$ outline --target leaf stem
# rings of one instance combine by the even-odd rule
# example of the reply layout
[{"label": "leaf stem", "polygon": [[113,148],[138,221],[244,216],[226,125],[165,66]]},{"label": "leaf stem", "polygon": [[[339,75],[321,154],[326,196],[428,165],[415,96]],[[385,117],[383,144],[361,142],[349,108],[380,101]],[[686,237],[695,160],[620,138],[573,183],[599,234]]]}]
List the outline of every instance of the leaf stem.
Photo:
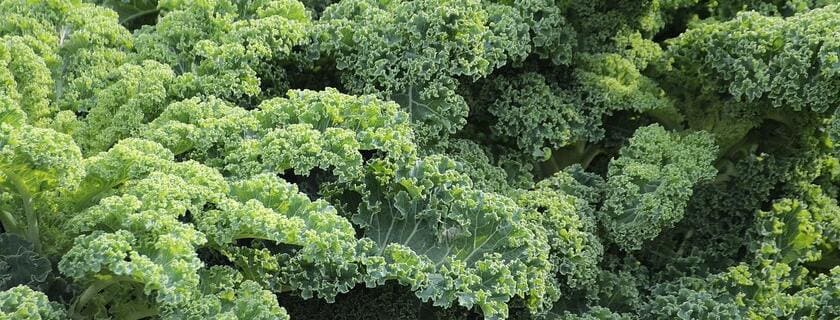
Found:
[{"label": "leaf stem", "polygon": [[3,209],[0,213],[0,223],[5,231],[11,233],[21,233],[20,226],[14,216],[9,212]]},{"label": "leaf stem", "polygon": [[76,301],[70,308],[70,314],[74,317],[79,314],[90,301],[94,297],[102,290],[115,283],[116,282],[110,279],[108,280],[98,280],[94,282],[86,288]]},{"label": "leaf stem", "polygon": [[591,163],[596,157],[604,152],[604,149],[598,147],[592,146],[594,147],[589,148],[584,154],[581,159],[582,159],[580,163],[581,165],[584,169],[588,168]]},{"label": "leaf stem", "polygon": [[540,173],[546,177],[558,172],[571,165],[576,164],[580,164],[585,170],[597,156],[604,153],[604,149],[597,145],[589,145],[585,142],[581,141],[566,147],[553,151],[551,156],[547,161],[540,163]]},{"label": "leaf stem", "polygon": [[40,244],[40,236],[39,232],[38,219],[32,206],[32,197],[28,190],[27,191],[23,183],[16,175],[8,175],[9,180],[20,195],[23,211],[24,209],[26,224],[26,228],[25,235],[28,240],[33,243],[35,251],[40,252],[41,247]]},{"label": "leaf stem", "polygon": [[156,9],[150,9],[138,12],[118,21],[121,25],[125,25],[128,22],[141,17],[144,16],[148,15],[152,13],[156,13],[160,10]]}]

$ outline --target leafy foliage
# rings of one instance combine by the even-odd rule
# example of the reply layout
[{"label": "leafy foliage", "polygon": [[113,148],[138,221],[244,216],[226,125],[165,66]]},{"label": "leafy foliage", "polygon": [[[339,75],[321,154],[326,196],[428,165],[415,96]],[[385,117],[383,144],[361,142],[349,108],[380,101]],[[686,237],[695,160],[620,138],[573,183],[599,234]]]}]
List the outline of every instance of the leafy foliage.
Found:
[{"label": "leafy foliage", "polygon": [[840,67],[840,6],[833,1],[739,1],[657,0],[629,1],[485,0],[0,0],[0,245],[0,319],[834,319],[840,317]]}]

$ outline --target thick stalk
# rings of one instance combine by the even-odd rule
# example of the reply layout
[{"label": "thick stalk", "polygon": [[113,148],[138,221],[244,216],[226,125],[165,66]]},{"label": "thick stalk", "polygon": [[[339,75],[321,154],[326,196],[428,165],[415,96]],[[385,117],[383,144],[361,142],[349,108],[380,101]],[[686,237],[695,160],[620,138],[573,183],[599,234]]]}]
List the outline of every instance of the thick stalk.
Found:
[{"label": "thick stalk", "polygon": [[580,163],[581,165],[584,169],[589,167],[591,163],[596,157],[604,152],[603,148],[593,146],[585,152],[581,159],[582,159]]},{"label": "thick stalk", "polygon": [[32,205],[32,197],[31,195],[19,178],[13,175],[9,175],[8,178],[18,193],[21,199],[21,204],[25,214],[26,226],[25,236],[28,240],[33,243],[35,251],[40,251],[41,248],[40,243],[40,239],[38,221],[36,214]]},{"label": "thick stalk", "polygon": [[550,158],[547,161],[540,163],[540,173],[547,177],[552,175],[554,173],[560,171],[571,164],[578,163],[581,157],[585,152],[586,146],[586,142],[578,142],[563,148],[553,151]]},{"label": "thick stalk", "polygon": [[0,223],[6,232],[19,234],[21,233],[20,226],[17,220],[10,212],[4,210],[0,212]]},{"label": "thick stalk", "polygon": [[565,168],[574,164],[580,164],[585,170],[596,157],[604,152],[605,150],[596,145],[588,145],[584,142],[579,142],[572,145],[553,151],[551,157],[546,161],[539,164],[540,173],[545,177],[550,176],[556,172],[562,171]]},{"label": "thick stalk", "polygon": [[669,130],[682,130],[683,128],[684,117],[681,115],[677,109],[673,107],[668,107],[670,108],[650,110],[644,113],[654,119],[655,121],[664,127]]},{"label": "thick stalk", "polygon": [[71,307],[70,310],[71,317],[78,318],[79,313],[81,312],[90,301],[93,298],[101,291],[116,282],[110,279],[108,280],[100,280],[96,281],[86,288],[83,292]]}]

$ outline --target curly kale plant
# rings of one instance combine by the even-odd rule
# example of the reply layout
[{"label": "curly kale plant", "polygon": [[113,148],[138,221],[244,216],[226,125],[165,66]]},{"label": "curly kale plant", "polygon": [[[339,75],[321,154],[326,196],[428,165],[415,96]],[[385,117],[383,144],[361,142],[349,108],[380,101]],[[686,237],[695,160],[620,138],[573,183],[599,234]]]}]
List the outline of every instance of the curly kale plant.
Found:
[{"label": "curly kale plant", "polygon": [[840,319],[840,15],[838,1],[745,1],[375,0],[0,0],[0,319],[455,319]]}]

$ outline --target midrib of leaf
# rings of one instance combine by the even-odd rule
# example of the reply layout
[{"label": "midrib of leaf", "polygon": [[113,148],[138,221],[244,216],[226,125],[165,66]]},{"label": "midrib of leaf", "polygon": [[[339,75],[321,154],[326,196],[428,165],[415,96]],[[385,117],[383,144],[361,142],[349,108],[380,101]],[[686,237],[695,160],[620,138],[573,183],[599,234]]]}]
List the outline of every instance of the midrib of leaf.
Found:
[{"label": "midrib of leaf", "polygon": [[[476,210],[476,214],[474,215],[473,224],[475,225],[473,233],[473,243],[471,252],[462,260],[469,262],[476,253],[480,252],[483,247],[499,232],[499,227],[493,228],[493,232],[492,232],[484,238],[481,244],[477,245],[479,225],[479,220],[478,213],[484,204],[484,199],[482,196]],[[492,247],[496,247],[503,238],[504,237],[500,237],[494,242]],[[483,225],[486,226],[487,224]]]},{"label": "midrib of leaf", "polygon": [[416,106],[422,107],[437,118],[442,118],[441,114],[440,114],[433,109],[426,103],[422,103],[414,100],[414,85],[410,85],[407,87],[406,100],[407,108],[409,109],[412,119],[416,121],[420,119],[420,112],[416,111]]},{"label": "midrib of leaf", "polygon": [[[63,94],[65,82],[65,74],[67,67],[67,59],[61,55],[59,55],[59,59],[61,59],[60,66],[53,72],[55,73],[53,77],[55,82],[54,85],[54,101],[59,101]],[[71,32],[68,26],[64,25],[58,30],[59,42],[57,51],[61,52],[64,47],[64,40]]]},{"label": "midrib of leaf", "polygon": [[[417,231],[420,224],[415,221],[414,226],[411,233],[409,235],[404,242],[404,245],[406,245],[406,247],[412,238],[413,238]],[[417,212],[417,203],[415,202],[412,209],[413,212]]]}]

